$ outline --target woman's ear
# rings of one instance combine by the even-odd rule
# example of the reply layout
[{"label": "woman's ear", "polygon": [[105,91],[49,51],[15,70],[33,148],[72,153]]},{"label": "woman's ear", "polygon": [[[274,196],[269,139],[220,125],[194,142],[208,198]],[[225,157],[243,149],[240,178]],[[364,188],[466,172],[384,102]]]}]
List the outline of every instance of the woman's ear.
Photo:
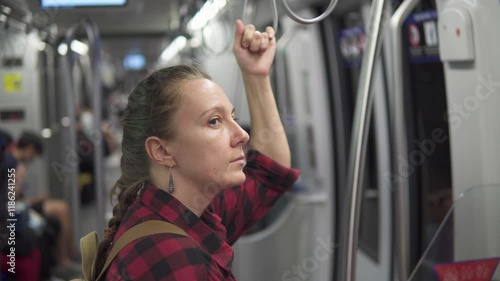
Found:
[{"label": "woman's ear", "polygon": [[169,153],[166,141],[162,140],[159,137],[151,136],[146,139],[145,144],[145,148],[148,155],[150,159],[154,162],[164,166],[170,167],[171,166],[175,166],[175,162],[171,153]]}]

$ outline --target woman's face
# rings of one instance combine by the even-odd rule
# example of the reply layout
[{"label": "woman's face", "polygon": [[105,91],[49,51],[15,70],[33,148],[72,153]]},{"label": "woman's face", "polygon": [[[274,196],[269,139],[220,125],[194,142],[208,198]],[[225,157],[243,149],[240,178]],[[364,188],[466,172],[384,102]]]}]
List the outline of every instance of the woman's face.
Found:
[{"label": "woman's face", "polygon": [[186,82],[181,86],[182,96],[181,105],[173,120],[178,133],[172,143],[172,154],[175,160],[174,176],[181,176],[187,181],[210,192],[217,191],[223,188],[243,184],[245,176],[242,170],[244,163],[243,159],[244,155],[242,146],[248,142],[249,136],[235,121],[234,108],[221,88],[215,83],[206,79],[199,79]]}]

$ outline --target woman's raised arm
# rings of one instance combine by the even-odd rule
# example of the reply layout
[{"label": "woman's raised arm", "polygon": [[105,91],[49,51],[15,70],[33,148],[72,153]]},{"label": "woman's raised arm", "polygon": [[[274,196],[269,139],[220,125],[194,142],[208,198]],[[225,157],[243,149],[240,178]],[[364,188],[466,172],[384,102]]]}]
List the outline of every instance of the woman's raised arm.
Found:
[{"label": "woman's raised arm", "polygon": [[233,47],[233,51],[243,75],[243,79],[250,111],[251,119],[251,128],[252,136],[250,146],[284,166],[291,167],[291,158],[289,145],[278,111],[272,90],[269,73],[275,55],[276,45],[276,40],[274,35],[274,31],[271,27],[267,27],[265,32],[256,31],[254,25],[248,25],[244,26],[240,20],[236,21],[236,32]]}]

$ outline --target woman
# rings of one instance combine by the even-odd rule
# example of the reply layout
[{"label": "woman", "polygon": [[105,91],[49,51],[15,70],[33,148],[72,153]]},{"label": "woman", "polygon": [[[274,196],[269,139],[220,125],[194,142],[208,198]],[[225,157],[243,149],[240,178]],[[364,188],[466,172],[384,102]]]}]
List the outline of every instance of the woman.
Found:
[{"label": "woman", "polygon": [[139,223],[149,220],[162,220],[171,222],[185,231],[189,237],[172,234],[157,234],[138,239],[127,245],[117,256],[106,273],[106,280],[235,280],[231,270],[231,265],[234,255],[231,245],[268,211],[272,205],[297,179],[299,172],[291,168],[290,152],[285,133],[280,120],[270,84],[269,73],[274,56],[276,43],[273,29],[269,27],[261,34],[251,25],[244,26],[238,19],[233,50],[242,73],[251,113],[252,131],[255,136],[247,155],[245,169],[243,147],[249,140],[249,136],[236,122],[232,105],[220,87],[210,80],[209,76],[196,68],[187,66],[177,66],[160,70],[143,80],[130,96],[124,123],[121,166],[122,175],[114,187],[119,193],[118,202],[114,209],[114,217],[110,220],[106,240],[100,244],[96,272],[101,272],[111,241],[116,241],[127,230]]}]

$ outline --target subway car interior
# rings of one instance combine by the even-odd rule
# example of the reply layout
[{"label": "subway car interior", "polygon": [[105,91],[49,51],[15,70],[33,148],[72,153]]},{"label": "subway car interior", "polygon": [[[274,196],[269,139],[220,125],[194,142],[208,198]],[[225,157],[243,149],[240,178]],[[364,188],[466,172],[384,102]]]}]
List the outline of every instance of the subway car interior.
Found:
[{"label": "subway car interior", "polygon": [[[263,32],[268,25],[274,28],[275,53],[269,76],[280,117],[290,147],[292,167],[301,171],[291,190],[278,199],[267,214],[233,244],[232,280],[249,281],[500,281],[500,81],[500,2],[496,0],[0,0],[0,155],[2,220],[1,225],[1,280],[69,280],[82,277],[81,237],[95,230],[101,239],[112,215],[117,196],[110,190],[121,175],[123,124],[130,92],[151,72],[174,64],[200,65],[224,91],[234,108],[238,124],[250,134],[251,120],[245,82],[232,49],[237,18]],[[17,159],[15,169],[6,169],[12,159]]]}]

